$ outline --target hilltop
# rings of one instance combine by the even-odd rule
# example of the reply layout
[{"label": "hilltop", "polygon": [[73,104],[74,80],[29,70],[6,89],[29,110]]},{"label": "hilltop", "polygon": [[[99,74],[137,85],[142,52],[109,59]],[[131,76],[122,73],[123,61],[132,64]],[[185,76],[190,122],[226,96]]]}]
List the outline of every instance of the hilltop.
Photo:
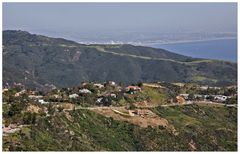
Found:
[{"label": "hilltop", "polygon": [[125,84],[141,82],[166,81],[167,82],[191,82],[203,84],[222,85],[231,85],[237,83],[237,63],[223,61],[193,58],[177,54],[161,49],[139,46],[135,46],[126,44],[118,45],[89,45],[81,44],[61,38],[53,38],[40,35],[31,34],[24,31],[15,31],[9,30],[3,32],[3,86],[20,83],[29,88],[36,88],[40,89],[47,86],[66,87],[72,87],[78,85],[84,81],[96,81],[103,82],[108,80],[112,80]]}]

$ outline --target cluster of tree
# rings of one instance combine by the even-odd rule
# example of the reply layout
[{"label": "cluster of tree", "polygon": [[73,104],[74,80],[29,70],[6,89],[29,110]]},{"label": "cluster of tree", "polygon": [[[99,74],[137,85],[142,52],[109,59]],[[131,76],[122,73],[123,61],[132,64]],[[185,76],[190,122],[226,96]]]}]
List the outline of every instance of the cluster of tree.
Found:
[{"label": "cluster of tree", "polygon": [[36,113],[26,112],[25,112],[23,116],[23,123],[26,124],[35,124],[36,122],[36,116],[37,114]]}]

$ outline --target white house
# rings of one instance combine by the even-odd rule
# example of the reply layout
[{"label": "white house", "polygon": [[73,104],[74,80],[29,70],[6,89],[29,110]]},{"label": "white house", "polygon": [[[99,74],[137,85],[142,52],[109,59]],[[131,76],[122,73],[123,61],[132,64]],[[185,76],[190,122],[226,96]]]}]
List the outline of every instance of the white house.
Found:
[{"label": "white house", "polygon": [[117,84],[113,81],[108,81],[108,84],[112,86],[115,86]]},{"label": "white house", "polygon": [[201,86],[200,89],[205,90],[206,90],[210,87],[206,86]]},{"label": "white house", "polygon": [[72,94],[68,96],[70,97],[68,98],[76,98],[80,96],[77,94]]},{"label": "white house", "polygon": [[38,102],[42,104],[47,104],[50,103],[43,100],[43,99],[39,99]]},{"label": "white house", "polygon": [[223,95],[217,95],[213,98],[217,101],[221,101],[220,102],[226,101],[228,97]]},{"label": "white house", "polygon": [[28,97],[31,99],[39,99],[44,97],[41,95],[29,95]]},{"label": "white house", "polygon": [[23,90],[15,94],[15,97],[18,97],[26,92],[26,90]]},{"label": "white house", "polygon": [[110,94],[111,97],[116,98],[117,97],[116,94],[112,94],[114,93]]},{"label": "white house", "polygon": [[90,93],[88,94],[92,93],[90,90],[86,89],[80,89],[79,92],[83,94],[85,94]]},{"label": "white house", "polygon": [[98,88],[103,88],[105,86],[99,83],[95,83],[94,86]]},{"label": "white house", "polygon": [[99,98],[98,98],[96,102],[97,104],[101,104],[103,99],[103,97]]}]

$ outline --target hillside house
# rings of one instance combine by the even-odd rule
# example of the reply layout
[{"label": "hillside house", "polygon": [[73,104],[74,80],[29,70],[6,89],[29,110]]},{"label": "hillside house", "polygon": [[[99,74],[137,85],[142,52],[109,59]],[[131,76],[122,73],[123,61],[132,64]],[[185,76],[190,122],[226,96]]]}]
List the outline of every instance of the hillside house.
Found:
[{"label": "hillside house", "polygon": [[79,93],[84,94],[91,94],[92,92],[90,90],[86,89],[81,89],[80,88]]},{"label": "hillside house", "polygon": [[99,89],[104,88],[104,85],[103,85],[99,83],[95,83],[94,86],[97,88],[101,88]]},{"label": "hillside house", "polygon": [[111,104],[111,100],[107,97],[101,96],[103,97],[99,97],[96,101],[96,103],[95,101],[96,105],[103,106],[110,106]]},{"label": "hillside house", "polygon": [[69,95],[69,98],[74,98],[74,99],[79,97],[79,95],[77,94],[73,94]]},{"label": "hillside house", "polygon": [[226,101],[228,97],[223,95],[217,95],[214,97],[214,101],[215,100],[219,102],[223,102]]},{"label": "hillside house", "polygon": [[18,97],[26,92],[26,90],[23,90],[19,92],[14,95],[16,97]]},{"label": "hillside house", "polygon": [[28,98],[33,99],[40,99],[44,97],[41,95],[29,95]]},{"label": "hillside house", "polygon": [[194,94],[194,99],[199,99],[204,98],[204,95],[196,94]]},{"label": "hillside house", "polygon": [[14,133],[21,130],[20,129],[18,126],[14,124],[11,124],[7,127],[3,126],[2,131],[3,129],[3,134],[7,134]]},{"label": "hillside house", "polygon": [[116,98],[118,96],[116,94],[112,93],[110,95],[111,97]]},{"label": "hillside house", "polygon": [[127,88],[126,86],[126,91],[131,94],[133,94],[139,91],[141,91],[141,88],[137,86],[128,86]]},{"label": "hillside house", "polygon": [[128,90],[141,91],[141,88],[137,86],[129,86],[125,89]]},{"label": "hillside house", "polygon": [[86,82],[82,82],[81,85],[84,86],[88,85],[88,83]]},{"label": "hillside house", "polygon": [[55,94],[51,96],[56,99],[61,99],[62,97],[62,96]]},{"label": "hillside house", "polygon": [[206,86],[200,86],[200,89],[202,90],[206,90],[210,87]]},{"label": "hillside house", "polygon": [[97,105],[102,104],[103,97],[101,97],[96,100],[96,104],[99,104]]},{"label": "hillside house", "polygon": [[113,81],[107,81],[105,84],[105,85],[116,86],[116,83]]},{"label": "hillside house", "polygon": [[42,104],[47,104],[50,103],[43,100],[43,99],[39,99],[38,102]]},{"label": "hillside house", "polygon": [[8,88],[3,88],[2,91],[3,94],[5,92],[8,91]]}]

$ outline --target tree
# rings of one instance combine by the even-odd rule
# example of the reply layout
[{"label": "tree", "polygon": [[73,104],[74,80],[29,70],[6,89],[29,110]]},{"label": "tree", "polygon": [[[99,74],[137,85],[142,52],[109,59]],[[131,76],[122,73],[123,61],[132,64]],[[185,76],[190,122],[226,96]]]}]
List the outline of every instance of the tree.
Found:
[{"label": "tree", "polygon": [[59,112],[62,112],[64,109],[64,107],[61,107],[61,106],[57,108]]},{"label": "tree", "polygon": [[16,102],[12,103],[9,110],[8,115],[9,116],[11,117],[15,115],[20,114],[24,107],[25,106],[21,103],[19,102]]},{"label": "tree", "polygon": [[137,85],[140,87],[143,87],[143,83],[141,82],[140,81]]},{"label": "tree", "polygon": [[194,98],[194,93],[193,95],[192,93],[188,95],[188,99],[191,100],[195,99]]},{"label": "tree", "polygon": [[119,84],[119,86],[123,86],[124,85],[123,82],[120,81]]},{"label": "tree", "polygon": [[55,111],[54,106],[53,108],[52,104],[49,104],[48,107],[48,112],[49,114],[53,114]]},{"label": "tree", "polygon": [[28,112],[24,113],[23,119],[23,123],[26,124],[35,124],[36,122],[36,113],[35,113]]},{"label": "tree", "polygon": [[130,102],[129,109],[132,110],[136,109],[136,107],[132,102],[131,104]]},{"label": "tree", "polygon": [[210,95],[205,99],[207,99],[211,101],[215,100],[213,99],[215,98],[211,95]]}]

